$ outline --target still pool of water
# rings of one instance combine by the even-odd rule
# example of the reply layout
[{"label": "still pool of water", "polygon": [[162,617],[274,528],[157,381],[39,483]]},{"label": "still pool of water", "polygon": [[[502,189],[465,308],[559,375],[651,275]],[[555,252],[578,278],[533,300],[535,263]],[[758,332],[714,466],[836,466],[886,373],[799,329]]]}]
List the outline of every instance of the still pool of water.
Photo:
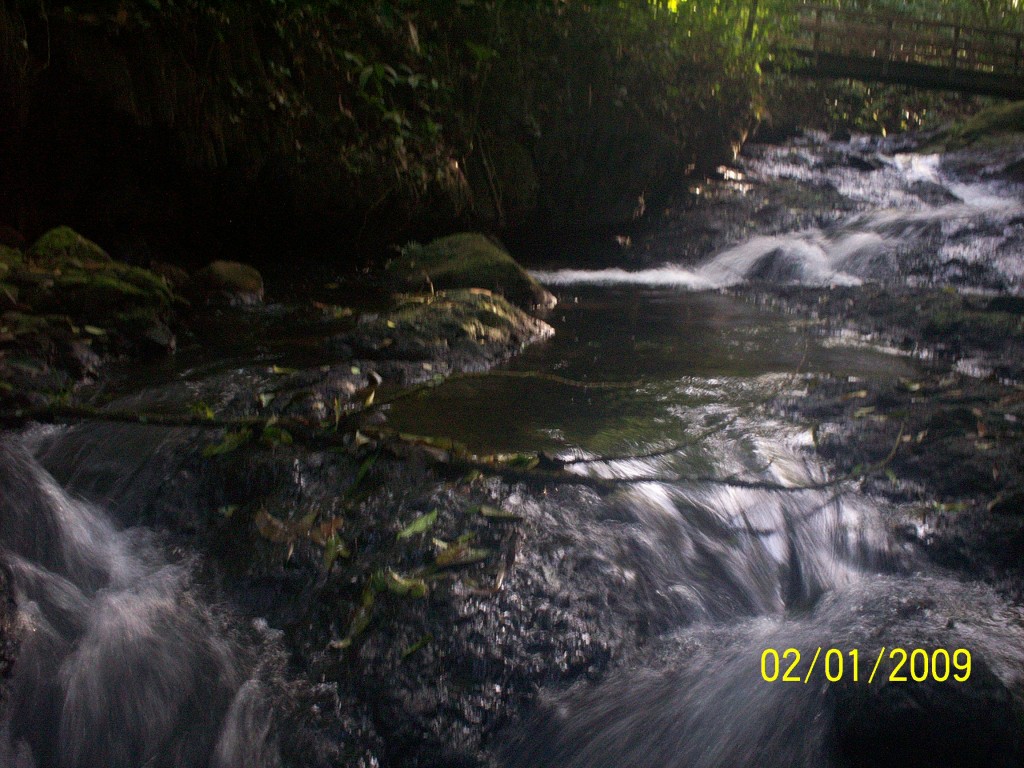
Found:
[{"label": "still pool of water", "polygon": [[573,449],[619,453],[679,437],[701,420],[759,403],[786,388],[802,389],[807,373],[884,380],[912,376],[919,368],[914,360],[868,347],[846,346],[822,334],[815,323],[759,309],[741,297],[666,288],[580,286],[565,288],[549,322],[557,329],[554,337],[527,350],[503,369],[488,375],[456,378],[417,397],[398,400],[389,411],[389,422],[403,431],[454,439],[476,452]]}]

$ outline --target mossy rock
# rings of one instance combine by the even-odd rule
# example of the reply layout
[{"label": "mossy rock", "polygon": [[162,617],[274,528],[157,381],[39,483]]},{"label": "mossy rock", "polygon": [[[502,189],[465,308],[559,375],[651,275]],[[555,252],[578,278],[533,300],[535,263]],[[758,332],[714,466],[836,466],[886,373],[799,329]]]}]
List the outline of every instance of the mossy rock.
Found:
[{"label": "mossy rock", "polygon": [[460,233],[434,240],[426,246],[411,244],[402,250],[402,254],[388,265],[385,272],[385,282],[391,290],[408,291],[484,288],[500,294],[515,304],[528,309],[554,307],[556,298],[526,272],[507,252],[480,233]]},{"label": "mossy rock", "polygon": [[190,281],[189,290],[196,297],[212,303],[224,302],[234,305],[241,304],[245,305],[261,303],[263,299],[264,286],[261,274],[253,266],[231,261],[218,260],[211,263],[196,273]]},{"label": "mossy rock", "polygon": [[343,339],[360,355],[375,359],[409,360],[444,359],[455,353],[471,368],[485,366],[510,355],[529,342],[553,335],[553,329],[542,321],[529,315],[499,295],[482,288],[445,290],[435,294],[400,295],[398,304],[392,312],[363,323]]},{"label": "mossy rock", "polygon": [[982,110],[969,118],[952,126],[926,147],[926,151],[934,151],[938,149],[955,150],[1005,134],[1020,133],[1024,132],[1024,101],[1002,104]]},{"label": "mossy rock", "polygon": [[40,237],[30,248],[28,254],[30,259],[46,265],[60,265],[70,261],[75,262],[80,266],[95,263],[108,263],[112,261],[110,256],[100,246],[66,226],[61,226],[50,230]]}]

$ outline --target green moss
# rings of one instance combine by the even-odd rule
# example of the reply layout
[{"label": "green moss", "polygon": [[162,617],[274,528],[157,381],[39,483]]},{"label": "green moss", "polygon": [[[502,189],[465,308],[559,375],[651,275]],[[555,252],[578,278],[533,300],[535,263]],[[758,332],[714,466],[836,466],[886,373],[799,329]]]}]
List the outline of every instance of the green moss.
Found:
[{"label": "green moss", "polygon": [[40,237],[30,248],[28,254],[31,259],[49,265],[59,265],[70,261],[77,262],[74,267],[96,262],[110,262],[111,258],[100,246],[66,226],[61,226],[50,230]]},{"label": "green moss", "polygon": [[987,142],[1002,134],[1024,132],[1024,102],[1012,102],[984,109],[966,120],[953,126],[937,139],[938,144],[928,145],[933,150],[940,146],[945,149],[956,149],[980,142]]},{"label": "green moss", "polygon": [[534,339],[551,335],[551,328],[510,303],[501,296],[482,289],[457,289],[429,295],[400,296],[398,305],[392,312],[360,327],[353,335],[356,346],[364,351],[375,350],[385,357],[400,359],[418,359],[443,358],[451,351],[458,350],[482,361],[495,359]]},{"label": "green moss", "polygon": [[217,294],[223,294],[243,301],[262,300],[264,287],[262,277],[258,270],[248,265],[231,261],[214,261],[195,274],[192,280],[193,292],[210,297]]},{"label": "green moss", "polygon": [[172,300],[172,292],[163,278],[146,269],[116,263],[112,263],[112,270],[118,279],[139,289],[148,296],[147,303],[157,303],[164,306],[169,305]]},{"label": "green moss", "polygon": [[516,304],[526,307],[551,307],[556,300],[504,250],[483,235],[476,233],[461,233],[435,240],[426,246],[412,244],[403,249],[401,256],[391,262],[386,269],[385,281],[395,290],[436,290],[477,287],[497,292]]},{"label": "green moss", "polygon": [[81,321],[102,323],[105,315],[113,311],[141,307],[162,313],[171,303],[171,293],[162,280],[142,269],[110,262],[107,269],[100,271],[80,269],[55,270],[50,274],[16,271],[13,276],[22,284],[24,301],[36,311],[55,311],[69,314]]},{"label": "green moss", "polygon": [[924,337],[932,339],[957,338],[968,340],[982,348],[998,348],[1008,340],[1024,338],[1024,318],[1011,312],[989,310],[976,306],[968,300],[956,294],[943,293],[929,298],[921,302],[917,309],[924,321],[923,329]]}]

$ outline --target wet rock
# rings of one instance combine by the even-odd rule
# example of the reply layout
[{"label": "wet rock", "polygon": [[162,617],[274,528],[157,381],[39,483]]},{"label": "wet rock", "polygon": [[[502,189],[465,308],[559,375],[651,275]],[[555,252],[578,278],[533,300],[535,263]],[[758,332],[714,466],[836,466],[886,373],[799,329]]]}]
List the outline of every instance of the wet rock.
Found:
[{"label": "wet rock", "polygon": [[260,304],[263,300],[264,286],[262,276],[254,267],[237,262],[219,260],[211,263],[195,274],[189,284],[189,293],[207,303],[224,303],[234,306]]},{"label": "wet rock", "polygon": [[425,246],[414,244],[408,246],[386,268],[385,283],[393,291],[423,291],[459,288],[484,288],[500,294],[518,306],[529,309],[554,307],[557,300],[518,264],[512,258],[507,252],[485,236],[477,233],[461,233],[435,240]]},{"label": "wet rock", "polygon": [[908,188],[908,191],[915,195],[924,202],[930,205],[940,205],[963,202],[960,198],[941,185],[933,182],[925,181],[920,181],[912,183]]},{"label": "wet rock", "polygon": [[836,707],[836,735],[839,752],[848,768],[924,768],[939,765],[969,768],[1019,766],[1024,758],[1020,725],[1024,712],[1009,690],[992,671],[982,658],[974,656],[968,681],[962,682],[884,682],[881,686],[856,683],[834,686],[832,690]]},{"label": "wet rock", "polygon": [[846,157],[846,165],[856,170],[864,172],[871,172],[879,170],[885,167],[885,163],[880,158],[854,154],[851,154]]},{"label": "wet rock", "polygon": [[15,602],[13,585],[11,576],[5,564],[0,561],[0,706],[4,703],[7,697],[10,678],[17,653],[19,635],[18,628],[17,607]]},{"label": "wet rock", "polygon": [[373,315],[334,342],[352,349],[356,357],[378,360],[411,362],[421,378],[433,374],[433,369],[422,368],[426,361],[445,361],[470,370],[480,370],[510,356],[529,342],[549,336],[554,332],[551,327],[514,306],[500,296],[483,289],[443,291],[433,295],[403,296],[392,313]]}]

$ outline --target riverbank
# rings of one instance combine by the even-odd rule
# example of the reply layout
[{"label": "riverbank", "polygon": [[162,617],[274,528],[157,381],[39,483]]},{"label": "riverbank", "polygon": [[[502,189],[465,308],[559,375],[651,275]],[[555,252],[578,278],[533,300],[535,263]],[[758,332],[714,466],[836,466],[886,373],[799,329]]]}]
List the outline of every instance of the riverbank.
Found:
[{"label": "riverbank", "polygon": [[657,203],[685,172],[702,173],[732,158],[755,118],[762,40],[736,47],[736,29],[746,25],[746,9],[718,10],[711,19],[645,2],[611,5],[464,3],[429,5],[398,0],[340,8],[331,2],[223,4],[188,0],[173,4],[96,2],[49,10],[28,2],[9,3],[0,13],[0,103],[11,119],[0,134],[0,154],[12,160],[0,169],[0,222],[33,239],[53,225],[69,224],[125,259],[144,266],[152,258],[193,267],[217,257],[271,264],[291,253],[317,253],[337,264],[362,264],[395,244],[467,228],[503,233],[604,231],[620,227]]}]

